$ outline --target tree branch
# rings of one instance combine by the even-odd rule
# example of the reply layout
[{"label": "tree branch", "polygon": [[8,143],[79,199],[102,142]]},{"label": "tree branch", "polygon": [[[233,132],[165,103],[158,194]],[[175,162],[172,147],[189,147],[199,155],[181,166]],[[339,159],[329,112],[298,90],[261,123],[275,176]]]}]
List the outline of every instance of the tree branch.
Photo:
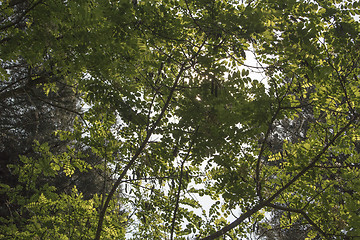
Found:
[{"label": "tree branch", "polygon": [[321,234],[325,237],[325,239],[329,236],[313,221],[312,220],[308,215],[303,209],[298,209],[286,207],[278,205],[272,204],[273,203],[268,203],[267,206],[272,208],[287,212],[293,212],[301,214],[307,221],[310,225],[311,225]]},{"label": "tree branch", "polygon": [[340,130],[323,148],[311,161],[309,165],[304,168],[297,174],[286,184],[265,201],[261,202],[257,204],[251,209],[244,213],[238,218],[228,225],[224,227],[218,231],[202,239],[203,240],[212,240],[217,238],[236,227],[240,224],[246,219],[250,217],[261,209],[269,204],[293,184],[301,177],[312,168],[314,167],[316,163],[320,160],[322,155],[327,151],[329,147],[333,145],[338,138],[358,119],[359,115],[354,115],[346,125],[342,128]]},{"label": "tree branch", "polygon": [[0,31],[2,31],[15,25],[19,23],[26,15],[28,13],[38,5],[42,3],[43,0],[39,0],[39,1],[35,3],[30,7],[23,12],[18,18],[15,22],[11,22],[0,27]]},{"label": "tree branch", "polygon": [[268,128],[266,133],[264,137],[264,140],[261,146],[260,152],[257,159],[255,176],[256,188],[257,194],[261,201],[263,200],[262,197],[261,191],[262,187],[260,177],[260,168],[262,156],[266,148],[266,142],[271,133],[272,129],[273,122],[276,120],[277,116],[280,112],[282,108],[281,105],[281,104],[285,98],[287,96],[291,86],[292,82],[291,82],[283,96],[280,99],[279,97],[278,105],[276,111],[273,115],[271,120],[270,120]]},{"label": "tree branch", "polygon": [[173,214],[171,230],[171,233],[170,240],[173,240],[173,237],[175,225],[176,216],[178,209],[179,205],[180,195],[182,185],[183,171],[184,165],[188,158],[189,158],[191,150],[193,146],[196,134],[197,134],[199,127],[198,125],[194,133],[193,139],[189,147],[186,155],[181,164],[181,167],[179,179],[179,184],[176,199],[175,208]]},{"label": "tree branch", "polygon": [[144,140],[142,142],[140,146],[126,166],[124,168],[116,182],[114,184],[107,197],[103,207],[100,212],[95,239],[95,240],[99,240],[102,229],[102,226],[106,211],[111,200],[116,190],[122,181],[122,180],[125,176],[127,172],[130,168],[135,162],[147,144],[152,134],[155,130],[157,126],[160,122],[164,115],[170,103],[174,93],[175,89],[182,74],[186,69],[185,66],[188,62],[184,62],[181,67],[179,72],[175,80],[172,88],[168,96],[167,100],[160,113],[157,119],[152,126],[148,131],[146,136]]}]

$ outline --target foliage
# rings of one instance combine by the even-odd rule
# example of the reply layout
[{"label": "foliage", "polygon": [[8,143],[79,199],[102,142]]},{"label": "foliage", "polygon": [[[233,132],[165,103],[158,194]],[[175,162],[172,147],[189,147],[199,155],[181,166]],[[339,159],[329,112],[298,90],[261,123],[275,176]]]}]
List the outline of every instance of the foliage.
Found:
[{"label": "foliage", "polygon": [[[50,148],[46,137],[35,146],[36,156],[20,156],[15,168],[19,178],[17,185],[3,184],[3,193],[8,195],[10,203],[18,205],[25,213],[17,215],[16,222],[11,216],[3,219],[2,235],[19,238],[34,237],[114,239],[126,236],[133,239],[244,238],[255,231],[256,226],[264,230],[275,225],[266,220],[266,212],[281,212],[277,227],[287,227],[295,223],[305,227],[303,234],[309,239],[321,238],[335,239],[359,237],[359,100],[359,24],[355,19],[359,1],[222,1],[196,0],[112,1],[108,0],[80,1],[5,1],[1,6],[1,83],[0,98],[11,102],[19,99],[17,93],[28,89],[29,84],[40,86],[51,101],[59,90],[59,81],[71,87],[81,108],[72,112],[77,116],[64,127],[56,128],[57,138],[68,145],[57,152]],[[68,177],[86,170],[97,169],[103,173],[104,192],[83,198],[86,192],[58,190],[50,181],[47,185],[42,179]],[[32,72],[18,86],[11,68],[21,62]],[[244,67],[248,55],[253,53],[260,67]],[[199,213],[196,209],[206,208],[201,199],[211,199],[210,208]],[[260,70],[265,77],[257,80],[249,71]],[[99,161],[90,161],[86,152]],[[121,209],[127,209],[127,221]],[[228,222],[232,214],[236,220]]]}]

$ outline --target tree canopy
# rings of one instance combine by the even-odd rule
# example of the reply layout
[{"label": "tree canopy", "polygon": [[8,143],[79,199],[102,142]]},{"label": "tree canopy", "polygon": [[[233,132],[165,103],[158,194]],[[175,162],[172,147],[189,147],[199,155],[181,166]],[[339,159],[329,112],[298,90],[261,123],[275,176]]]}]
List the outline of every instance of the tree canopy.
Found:
[{"label": "tree canopy", "polygon": [[303,239],[354,239],[360,236],[360,108],[360,66],[359,1],[233,0],[151,0],[147,1],[77,0],[68,1],[40,0],[5,0],[0,5],[0,140],[1,179],[0,238],[6,239],[244,239],[253,236],[259,239],[283,239],[299,231]]}]

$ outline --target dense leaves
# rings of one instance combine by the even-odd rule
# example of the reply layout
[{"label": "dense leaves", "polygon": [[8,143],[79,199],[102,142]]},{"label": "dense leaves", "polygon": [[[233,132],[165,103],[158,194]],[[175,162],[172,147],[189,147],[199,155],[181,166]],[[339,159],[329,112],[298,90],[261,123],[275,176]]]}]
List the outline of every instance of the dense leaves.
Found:
[{"label": "dense leaves", "polygon": [[[187,239],[244,238],[254,235],[268,239],[300,232],[304,238],[342,239],[359,237],[359,180],[359,111],[360,93],[358,1],[221,1],[195,0],[113,1],[105,0],[83,1],[40,1],[4,1],[0,6],[1,51],[0,92],[1,165],[11,181],[1,179],[1,192],[9,209],[2,209],[1,237],[13,239],[42,238],[67,239]],[[83,183],[90,180],[95,189],[86,188]],[[254,55],[251,65],[246,59]]]}]

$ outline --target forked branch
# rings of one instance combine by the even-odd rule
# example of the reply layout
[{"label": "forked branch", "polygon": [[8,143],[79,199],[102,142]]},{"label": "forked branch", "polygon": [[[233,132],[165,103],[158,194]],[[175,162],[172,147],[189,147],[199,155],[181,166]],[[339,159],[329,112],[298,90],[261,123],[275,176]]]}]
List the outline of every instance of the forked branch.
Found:
[{"label": "forked branch", "polygon": [[203,240],[212,240],[222,236],[231,230],[239,225],[245,220],[266,206],[270,205],[272,201],[278,197],[282,193],[295,183],[300,178],[312,168],[315,166],[315,165],[321,158],[325,153],[335,142],[343,133],[349,129],[352,124],[354,124],[359,117],[358,115],[354,115],[346,125],[342,128],[337,133],[321,150],[315,157],[313,157],[309,164],[304,168],[297,174],[286,184],[265,201],[261,201],[252,208],[244,213],[238,218],[228,225],[224,227],[218,231],[202,239]]}]

